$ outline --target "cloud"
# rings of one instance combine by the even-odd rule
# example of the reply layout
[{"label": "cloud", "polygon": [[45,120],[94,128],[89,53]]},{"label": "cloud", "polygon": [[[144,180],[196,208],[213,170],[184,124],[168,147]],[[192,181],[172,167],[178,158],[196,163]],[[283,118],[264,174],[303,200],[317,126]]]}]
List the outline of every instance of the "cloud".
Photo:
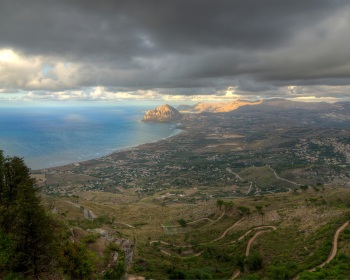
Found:
[{"label": "cloud", "polygon": [[79,66],[77,65],[60,62],[58,58],[40,56],[36,55],[31,56],[27,56],[10,49],[0,49],[0,83],[3,88],[8,88],[30,90],[38,90],[42,89],[53,90],[57,90],[63,88],[71,88],[79,85]]},{"label": "cloud", "polygon": [[[232,97],[292,96],[289,86],[297,86],[298,94],[302,94],[301,87],[308,91],[316,90],[312,96],[347,96],[350,66],[350,52],[347,47],[350,42],[350,3],[344,0],[297,0],[293,1],[267,0],[262,1],[244,0],[223,0],[214,2],[210,0],[115,1],[107,0],[96,1],[88,0],[63,1],[45,0],[20,1],[3,1],[0,13],[0,92],[26,91],[25,98],[89,100],[129,99],[188,99],[196,99],[198,95],[209,98],[226,98],[226,88],[235,87],[235,93]],[[331,90],[325,94],[324,89]],[[334,87],[342,87],[336,91]]]}]

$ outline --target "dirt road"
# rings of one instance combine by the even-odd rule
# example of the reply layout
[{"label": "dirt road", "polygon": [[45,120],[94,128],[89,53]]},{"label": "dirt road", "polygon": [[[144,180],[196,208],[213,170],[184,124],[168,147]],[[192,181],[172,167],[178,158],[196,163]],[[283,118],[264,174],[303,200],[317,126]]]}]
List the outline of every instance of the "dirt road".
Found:
[{"label": "dirt road", "polygon": [[317,268],[321,268],[335,258],[336,255],[338,250],[337,245],[338,247],[338,242],[339,234],[348,226],[349,222],[350,221],[346,221],[342,226],[337,229],[334,235],[332,245],[332,249],[327,259],[321,264],[314,268],[309,270],[311,272],[315,271]]},{"label": "dirt road", "polygon": [[[271,228],[268,230],[264,230],[256,232],[252,238],[250,238],[247,244],[245,255],[245,256],[249,256],[250,250],[252,244],[258,236],[264,233],[268,232],[272,230],[276,230],[276,227],[272,226],[260,226],[262,227],[257,227],[252,229],[248,231],[237,240],[241,240],[246,236],[252,232],[253,231],[251,230]],[[239,277],[241,273],[239,269],[236,269],[233,273],[232,278],[230,279],[235,279]]]},{"label": "dirt road", "polygon": [[290,183],[297,186],[301,186],[301,184],[291,181],[290,180],[279,177],[274,169],[269,165],[267,165],[268,168],[273,171],[274,174],[277,179]]},{"label": "dirt road", "polygon": [[210,242],[212,243],[217,241],[225,237],[228,232],[229,231],[233,228],[235,227],[242,222],[245,218],[244,216],[243,218],[242,218],[230,227],[224,231],[222,235],[221,236],[217,238]]},{"label": "dirt road", "polygon": [[[249,256],[250,249],[252,244],[257,237],[262,234],[268,232],[272,230],[276,230],[276,227],[272,226],[269,227],[272,229],[268,230],[264,230],[256,232],[253,237],[249,239],[246,249],[245,255],[248,256]],[[266,228],[265,226],[264,228]]]}]

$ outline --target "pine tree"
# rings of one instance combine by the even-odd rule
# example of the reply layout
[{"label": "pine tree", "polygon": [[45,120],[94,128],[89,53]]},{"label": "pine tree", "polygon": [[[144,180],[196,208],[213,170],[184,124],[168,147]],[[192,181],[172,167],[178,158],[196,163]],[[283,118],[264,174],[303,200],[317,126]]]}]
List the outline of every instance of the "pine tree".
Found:
[{"label": "pine tree", "polygon": [[37,194],[37,188],[34,180],[30,176],[30,172],[21,158],[15,157],[4,157],[2,151],[0,151],[0,249],[3,253],[0,257],[0,279],[2,274],[17,272],[26,275],[32,275],[37,277],[40,272],[46,270],[51,259],[51,254],[50,249],[53,238],[51,222],[44,209],[40,204],[40,200]]}]

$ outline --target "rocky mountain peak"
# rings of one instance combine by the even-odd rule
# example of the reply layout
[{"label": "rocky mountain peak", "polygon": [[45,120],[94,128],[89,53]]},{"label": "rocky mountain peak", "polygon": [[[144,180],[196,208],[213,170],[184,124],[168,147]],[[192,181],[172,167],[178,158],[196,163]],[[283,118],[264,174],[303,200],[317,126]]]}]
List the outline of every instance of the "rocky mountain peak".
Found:
[{"label": "rocky mountain peak", "polygon": [[147,111],[143,119],[143,121],[150,122],[173,122],[178,120],[183,116],[179,113],[180,112],[168,104],[164,104],[152,110]]}]

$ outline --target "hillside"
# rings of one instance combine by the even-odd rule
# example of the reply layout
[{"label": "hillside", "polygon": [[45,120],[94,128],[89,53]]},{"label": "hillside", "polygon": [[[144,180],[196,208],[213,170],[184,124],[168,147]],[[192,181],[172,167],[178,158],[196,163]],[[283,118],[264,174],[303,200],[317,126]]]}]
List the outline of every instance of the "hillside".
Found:
[{"label": "hillside", "polygon": [[[327,187],[321,191],[299,189],[295,192],[289,193],[222,200],[222,206],[218,205],[219,200],[203,200],[192,203],[177,201],[183,195],[193,197],[208,193],[208,189],[201,187],[194,191],[170,192],[162,191],[132,202],[135,198],[132,192],[109,195],[97,192],[89,192],[89,199],[81,199],[80,206],[94,211],[100,219],[95,221],[82,219],[83,213],[76,212],[75,207],[66,201],[76,202],[76,199],[57,198],[53,201],[58,213],[66,213],[66,218],[75,228],[74,233],[84,237],[95,233],[94,239],[90,241],[90,248],[99,248],[105,239],[114,236],[116,240],[129,240],[125,251],[129,256],[128,274],[153,279],[181,279],[181,274],[186,280],[195,277],[211,279],[229,279],[232,275],[237,274],[244,279],[254,273],[256,279],[288,279],[304,271],[313,269],[324,262],[332,249],[332,242],[335,231],[350,219],[348,204],[350,200],[350,191],[345,189],[331,189]],[[346,225],[339,234],[336,255],[340,254],[343,259],[335,258],[324,268],[322,273],[333,270],[337,264],[348,265],[350,249],[350,227]],[[349,278],[349,269],[338,274]],[[129,203],[114,203],[119,197]],[[281,273],[287,276],[279,278]]]}]

